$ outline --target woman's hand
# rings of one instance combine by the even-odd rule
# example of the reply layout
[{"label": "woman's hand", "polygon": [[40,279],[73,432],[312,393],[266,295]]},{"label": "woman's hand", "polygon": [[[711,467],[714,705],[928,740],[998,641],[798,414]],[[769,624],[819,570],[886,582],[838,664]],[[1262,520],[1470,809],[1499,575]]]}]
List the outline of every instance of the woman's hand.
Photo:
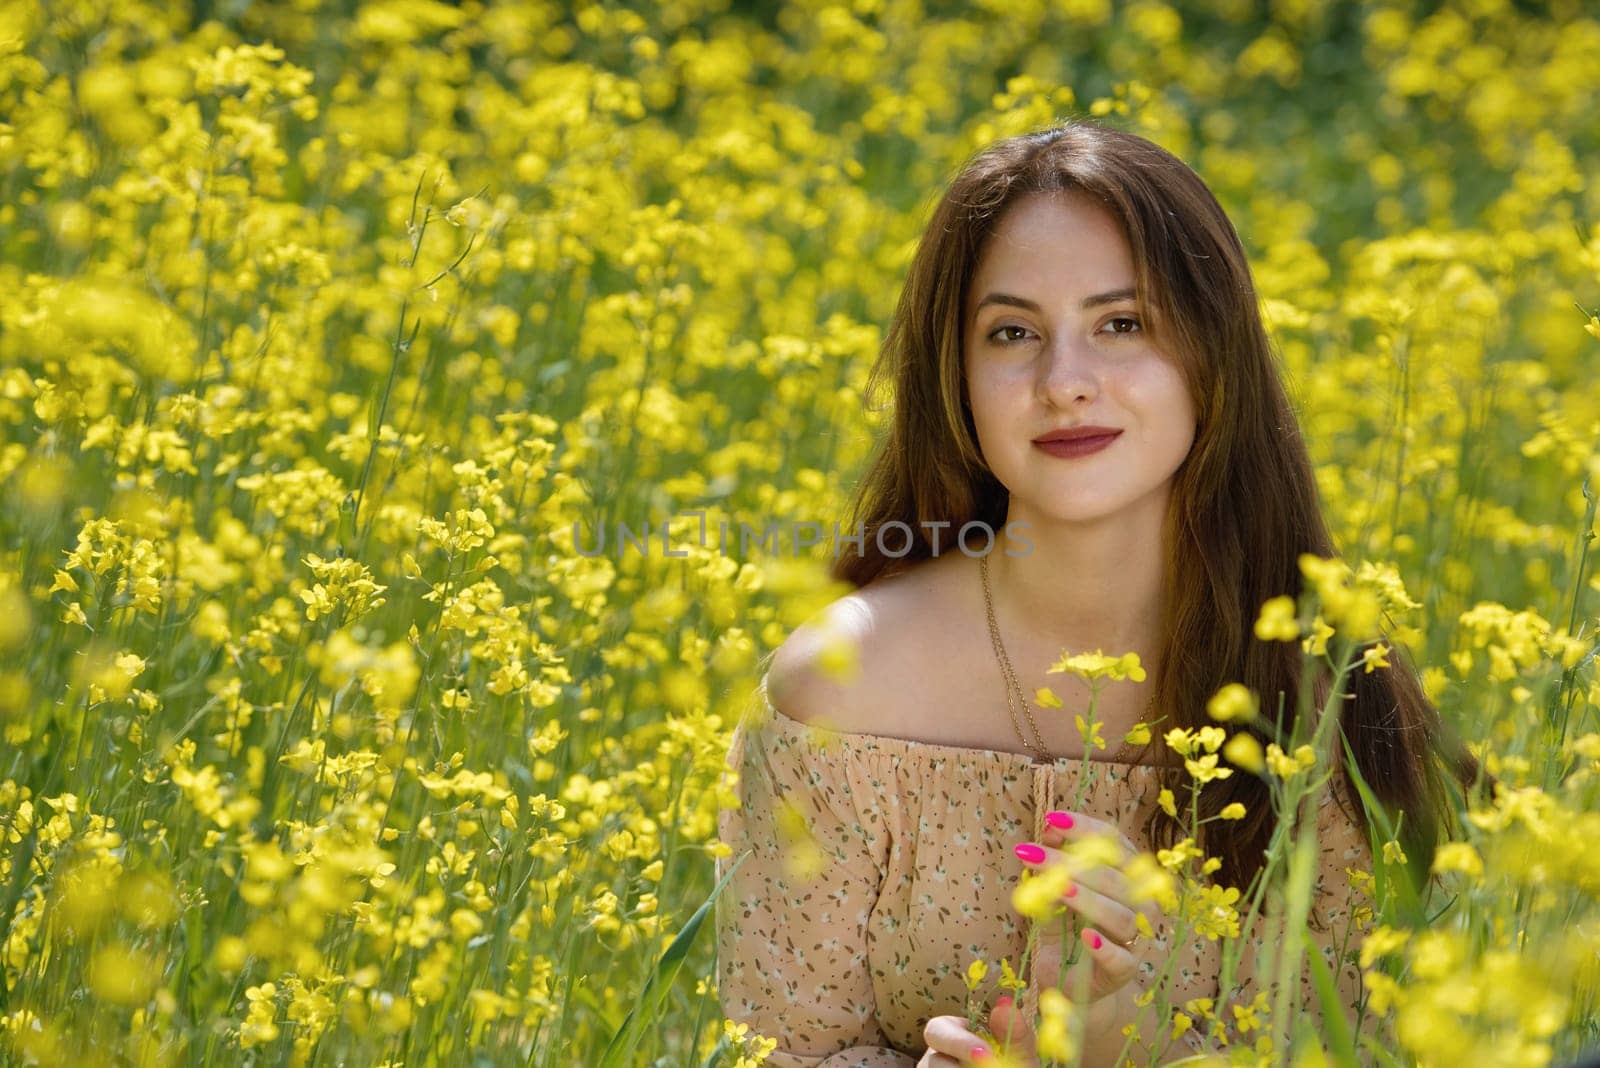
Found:
[{"label": "woman's hand", "polygon": [[936,1016],[930,1019],[924,1029],[924,1039],[928,1048],[916,1068],[953,1068],[971,1065],[998,1065],[1002,1062],[996,1053],[1003,1051],[1008,1059],[1004,1061],[1006,1068],[1038,1068],[1035,1034],[1010,997],[1001,997],[991,1010],[988,1023],[995,1042],[975,1035],[969,1028],[965,1017],[953,1015]]},{"label": "woman's hand", "polygon": [[[1100,865],[1079,873],[1061,900],[1085,921],[1080,936],[1086,950],[1066,976],[1064,990],[1071,996],[1079,967],[1091,968],[1088,989],[1091,1006],[1126,986],[1138,973],[1138,962],[1131,949],[1122,946],[1142,934],[1137,918],[1142,913],[1155,931],[1165,915],[1154,902],[1133,902],[1127,878],[1114,867]],[[1112,838],[1123,852],[1123,861],[1139,852],[1115,825],[1076,813],[1051,812],[1047,816],[1047,826],[1042,843],[1023,843],[1017,847],[1018,855],[1029,868],[1042,868],[1061,859],[1064,843],[1096,834]],[[1063,957],[1059,923],[1042,923],[1032,971],[1039,985],[1055,982]]]},{"label": "woman's hand", "polygon": [[[1114,995],[1133,981],[1138,971],[1137,957],[1113,940],[1129,941],[1142,934],[1137,918],[1142,913],[1155,931],[1165,915],[1153,902],[1133,902],[1127,878],[1115,867],[1100,865],[1080,873],[1062,900],[1086,921],[1081,934],[1086,950],[1065,978],[1065,993],[1072,994],[1079,969],[1090,968],[1089,984],[1090,1012],[1099,1004],[1110,1007]],[[997,1000],[987,1020],[992,1040],[972,1033],[965,1016],[947,1015],[930,1018],[923,1031],[927,1049],[917,1068],[955,1068],[959,1066],[1000,1064],[999,1052],[1007,1054],[1006,1067],[1038,1068],[1037,1037],[1023,1011],[1008,996]],[[1066,842],[1097,834],[1108,836],[1121,847],[1123,861],[1139,852],[1114,825],[1075,813],[1049,813],[1042,843],[1029,843],[1037,852],[1019,848],[1018,855],[1028,867],[1041,868],[1060,859]],[[1033,975],[1037,984],[1054,983],[1064,957],[1058,923],[1043,924],[1034,951]]]}]

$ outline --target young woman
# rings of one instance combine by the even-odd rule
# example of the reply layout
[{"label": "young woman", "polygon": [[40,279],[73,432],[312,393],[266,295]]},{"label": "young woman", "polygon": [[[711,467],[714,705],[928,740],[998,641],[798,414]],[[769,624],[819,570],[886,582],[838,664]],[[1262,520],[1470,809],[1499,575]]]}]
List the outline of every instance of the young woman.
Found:
[{"label": "young woman", "polygon": [[[934,208],[872,378],[894,386],[893,422],[858,492],[852,523],[866,538],[835,558],[834,575],[857,588],[800,629],[772,656],[761,684],[764,713],[739,724],[729,756],[742,807],[721,812],[719,876],[749,851],[718,903],[719,993],[726,1015],[777,1041],[774,1068],[982,1064],[994,1049],[965,1016],[969,963],[1019,962],[1030,924],[1010,904],[1023,868],[1041,868],[1074,836],[1108,830],[1128,853],[1173,845],[1181,826],[1156,803],[1161,787],[1189,796],[1182,759],[1164,744],[1166,729],[1209,725],[1206,703],[1225,683],[1242,682],[1272,706],[1285,693],[1284,732],[1292,731],[1301,660],[1300,643],[1256,641],[1251,628],[1264,601],[1301,590],[1300,554],[1334,555],[1304,446],[1269,345],[1244,251],[1225,213],[1194,171],[1150,141],[1083,121],[997,142],[966,165]],[[1084,927],[1081,967],[1091,969],[1085,1065],[1109,1064],[1164,961],[1178,955],[1164,990],[1173,1007],[1195,998],[1250,1005],[1260,939],[1249,937],[1235,982],[1220,990],[1220,941],[1194,934],[1177,946],[1172,923],[1109,865],[1080,876],[1063,899]],[[1362,776],[1391,813],[1404,812],[1402,843],[1415,863],[1452,827],[1451,778],[1470,788],[1478,764],[1445,730],[1401,657],[1393,668],[1351,675],[1341,728]],[[1308,932],[1355,1018],[1362,995],[1357,934],[1344,941],[1355,897],[1345,868],[1372,869],[1367,815],[1344,770],[1316,813],[1322,856]],[[1246,889],[1262,864],[1274,824],[1268,785],[1244,771],[1204,786],[1201,818],[1241,801],[1246,818],[1204,823],[1199,846],[1222,863],[1214,884]],[[1066,652],[1137,653],[1149,676],[1102,684],[1096,714],[1112,747],[1140,722],[1162,721],[1141,750],[1090,751],[1072,715],[1090,703],[1086,679],[1047,671]],[[1033,1043],[1019,1006],[998,999],[986,1021]],[[1033,974],[1052,975],[1069,949],[1043,931]],[[1154,1049],[1173,1029],[1146,1010],[1140,1037]],[[848,677],[833,669],[836,641],[853,644],[858,670]],[[1048,685],[1066,706],[1054,716],[1028,700]],[[1174,1056],[1203,1048],[1194,1030],[1175,1043]],[[1322,1023],[1304,976],[1303,1005]],[[1140,937],[1142,911],[1155,937]]]}]

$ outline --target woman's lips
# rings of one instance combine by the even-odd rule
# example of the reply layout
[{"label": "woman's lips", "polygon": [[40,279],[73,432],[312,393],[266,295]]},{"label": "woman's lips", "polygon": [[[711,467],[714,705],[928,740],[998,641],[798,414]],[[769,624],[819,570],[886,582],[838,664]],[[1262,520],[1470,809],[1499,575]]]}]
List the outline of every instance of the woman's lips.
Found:
[{"label": "woman's lips", "polygon": [[1034,442],[1035,446],[1054,456],[1062,458],[1073,458],[1093,454],[1105,448],[1119,436],[1121,431],[1066,440],[1057,440],[1045,442]]}]

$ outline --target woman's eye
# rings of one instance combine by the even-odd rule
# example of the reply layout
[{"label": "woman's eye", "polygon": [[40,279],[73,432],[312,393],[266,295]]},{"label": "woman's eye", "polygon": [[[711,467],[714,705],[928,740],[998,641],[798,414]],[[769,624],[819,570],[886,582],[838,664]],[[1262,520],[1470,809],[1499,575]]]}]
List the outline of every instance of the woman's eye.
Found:
[{"label": "woman's eye", "polygon": [[1026,329],[1022,327],[1014,325],[1006,325],[998,328],[989,335],[990,341],[998,341],[1003,344],[1011,341],[1021,339],[1003,338],[1000,336],[1007,331],[1017,331],[1021,333],[1026,333]]},{"label": "woman's eye", "polygon": [[[988,336],[988,340],[1003,345],[1010,345],[1022,340],[1029,334],[1027,328],[1012,324],[996,327]],[[1117,316],[1107,321],[1106,327],[1111,333],[1126,334],[1141,332],[1144,327],[1137,316]],[[1017,332],[1013,335],[1007,333],[1012,331]]]}]

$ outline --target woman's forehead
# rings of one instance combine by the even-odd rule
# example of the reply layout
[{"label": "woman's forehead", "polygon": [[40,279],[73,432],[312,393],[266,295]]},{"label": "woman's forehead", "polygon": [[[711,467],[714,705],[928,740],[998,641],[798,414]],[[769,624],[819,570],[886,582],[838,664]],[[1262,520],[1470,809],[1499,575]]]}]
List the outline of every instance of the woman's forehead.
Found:
[{"label": "woman's forehead", "polygon": [[1063,297],[1075,300],[1113,290],[1137,287],[1135,259],[1118,222],[1108,210],[1080,195],[1076,204],[1036,194],[1012,207],[981,247],[968,285],[967,310],[975,313],[979,301],[994,288],[1039,301]]}]

